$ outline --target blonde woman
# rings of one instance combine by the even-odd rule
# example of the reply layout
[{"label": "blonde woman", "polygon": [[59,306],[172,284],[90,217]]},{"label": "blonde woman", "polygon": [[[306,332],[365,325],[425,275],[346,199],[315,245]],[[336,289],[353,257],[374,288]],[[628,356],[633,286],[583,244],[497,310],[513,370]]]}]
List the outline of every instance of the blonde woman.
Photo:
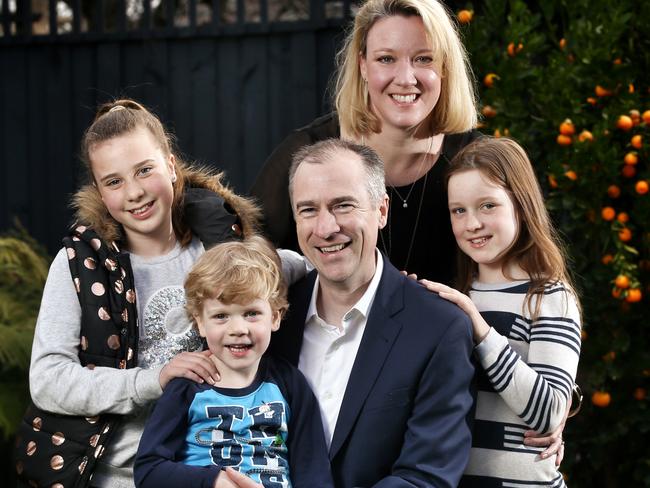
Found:
[{"label": "blonde woman", "polygon": [[459,150],[479,135],[474,129],[477,120],[474,90],[466,54],[448,10],[437,0],[370,0],[361,7],[356,16],[353,28],[338,56],[335,98],[336,112],[318,119],[288,136],[268,159],[252,189],[264,208],[267,232],[278,246],[298,249],[287,191],[287,174],[292,154],[300,147],[330,137],[338,137],[371,146],[385,162],[387,191],[392,201],[388,222],[381,234],[379,244],[381,250],[398,268],[447,283],[452,280],[455,245],[449,221],[442,175],[450,160]]}]

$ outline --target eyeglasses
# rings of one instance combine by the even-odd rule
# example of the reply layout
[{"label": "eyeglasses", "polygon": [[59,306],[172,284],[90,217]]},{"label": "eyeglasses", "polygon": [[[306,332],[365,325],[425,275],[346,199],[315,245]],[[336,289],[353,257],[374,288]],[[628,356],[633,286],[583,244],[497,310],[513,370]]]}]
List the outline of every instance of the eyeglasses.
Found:
[{"label": "eyeglasses", "polygon": [[578,414],[582,406],[583,400],[583,394],[581,389],[578,384],[573,384],[572,395],[571,408],[568,414],[568,419]]}]

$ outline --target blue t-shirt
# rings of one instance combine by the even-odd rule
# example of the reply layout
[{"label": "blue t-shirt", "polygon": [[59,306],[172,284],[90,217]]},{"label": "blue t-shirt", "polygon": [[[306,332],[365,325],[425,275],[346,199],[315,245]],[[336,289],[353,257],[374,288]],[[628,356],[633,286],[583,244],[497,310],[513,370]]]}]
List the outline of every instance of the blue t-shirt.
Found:
[{"label": "blue t-shirt", "polygon": [[212,487],[221,469],[231,467],[245,474],[266,488],[313,487],[333,487],[319,409],[315,398],[302,374],[287,362],[265,356],[261,362],[256,380],[248,387],[240,389],[219,388],[180,378],[173,379],[165,389],[145,427],[134,466],[136,486],[199,486]]}]

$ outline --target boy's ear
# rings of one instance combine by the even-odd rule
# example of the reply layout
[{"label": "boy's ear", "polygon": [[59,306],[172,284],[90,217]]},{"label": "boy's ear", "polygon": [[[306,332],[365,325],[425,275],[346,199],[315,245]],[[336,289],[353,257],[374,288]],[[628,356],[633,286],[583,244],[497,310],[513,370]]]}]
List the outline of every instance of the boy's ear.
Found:
[{"label": "boy's ear", "polygon": [[201,337],[205,337],[205,333],[203,325],[200,316],[201,315],[195,314],[192,316],[197,326],[197,328]]},{"label": "boy's ear", "polygon": [[277,310],[273,312],[273,320],[272,324],[271,329],[274,332],[278,330],[279,330],[281,321],[282,319],[282,312],[281,310]]}]

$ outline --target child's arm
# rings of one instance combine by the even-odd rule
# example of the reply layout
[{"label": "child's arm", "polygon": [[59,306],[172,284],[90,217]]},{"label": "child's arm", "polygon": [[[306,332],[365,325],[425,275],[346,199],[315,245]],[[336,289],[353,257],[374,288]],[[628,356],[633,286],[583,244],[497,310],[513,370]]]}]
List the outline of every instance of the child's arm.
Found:
[{"label": "child's arm", "polygon": [[439,292],[441,297],[454,301],[469,314],[473,323],[476,346],[475,353],[495,390],[512,410],[535,432],[548,432],[557,428],[565,417],[577,369],[580,349],[580,318],[575,298],[560,285],[553,288],[554,292],[545,294],[540,311],[540,316],[531,326],[527,362],[512,348],[507,338],[488,326],[469,297],[443,285],[421,280],[429,290]]},{"label": "child's arm", "polygon": [[[59,414],[92,416],[102,413],[129,414],[161,395],[161,367],[149,370],[138,368],[122,370],[114,368],[98,367],[91,369],[81,366],[79,359],[81,309],[71,277],[66,253],[64,248],[57,255],[51,265],[44,291],[34,337],[30,373],[30,391],[35,404],[42,409]],[[176,367],[170,372],[177,376],[188,375],[198,368],[190,364],[179,364],[176,358],[189,355],[195,356],[200,353],[183,353],[169,362]],[[216,375],[216,368],[206,355],[201,363],[203,371],[211,369]]]},{"label": "child's arm", "polygon": [[485,321],[472,301],[468,296],[455,289],[440,283],[430,281],[422,278],[419,282],[423,284],[428,290],[438,293],[441,297],[458,305],[470,318],[472,322],[474,344],[478,344],[485,338],[490,330],[490,326]]},{"label": "child's arm", "polygon": [[292,285],[301,279],[313,269],[313,265],[302,255],[294,251],[287,249],[282,249],[278,248],[277,252],[281,260],[283,275],[287,285]]},{"label": "child's arm", "polygon": [[169,383],[154,409],[146,424],[139,446],[134,465],[134,479],[137,487],[162,487],[197,486],[206,488],[235,486],[226,484],[216,484],[217,477],[222,478],[220,467],[215,465],[203,467],[187,465],[180,461],[179,455],[190,427],[187,422],[188,410],[192,402],[195,392],[190,381],[178,379]]}]

